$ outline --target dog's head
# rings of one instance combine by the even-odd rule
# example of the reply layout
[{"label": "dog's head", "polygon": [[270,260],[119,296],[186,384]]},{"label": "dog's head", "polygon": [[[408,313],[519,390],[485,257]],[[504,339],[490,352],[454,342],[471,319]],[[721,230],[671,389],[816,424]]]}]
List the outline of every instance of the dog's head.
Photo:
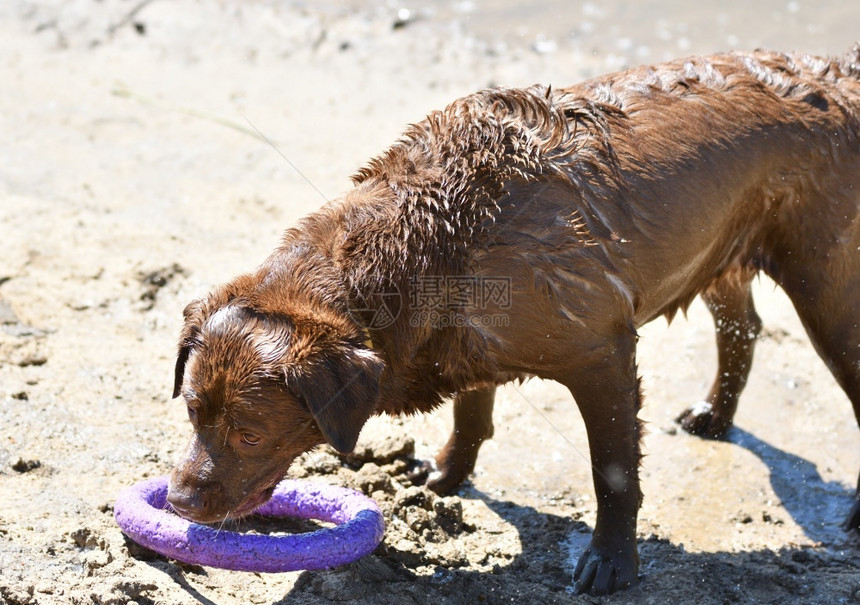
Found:
[{"label": "dog's head", "polygon": [[336,317],[285,315],[257,310],[240,299],[219,302],[216,297],[191,303],[186,309],[175,373],[174,397],[183,396],[195,431],[187,450],[170,477],[168,500],[181,515],[199,522],[213,522],[246,514],[267,500],[296,457],[325,441],[344,454],[353,450],[361,428],[374,411],[383,362],[363,344],[354,327]]}]

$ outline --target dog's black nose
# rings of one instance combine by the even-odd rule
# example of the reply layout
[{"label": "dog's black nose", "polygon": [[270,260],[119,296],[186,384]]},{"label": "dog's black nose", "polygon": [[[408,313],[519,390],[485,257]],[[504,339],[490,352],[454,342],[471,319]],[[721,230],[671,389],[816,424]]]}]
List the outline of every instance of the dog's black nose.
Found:
[{"label": "dog's black nose", "polygon": [[199,518],[204,513],[205,505],[205,501],[201,494],[201,491],[188,486],[179,486],[175,485],[171,482],[168,489],[167,500],[170,505],[180,516],[191,519]]}]

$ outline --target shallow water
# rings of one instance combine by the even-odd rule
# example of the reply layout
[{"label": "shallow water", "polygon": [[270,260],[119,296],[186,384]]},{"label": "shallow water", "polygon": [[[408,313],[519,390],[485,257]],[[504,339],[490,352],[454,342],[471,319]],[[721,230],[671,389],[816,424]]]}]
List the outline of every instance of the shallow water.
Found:
[{"label": "shallow water", "polygon": [[[514,45],[526,42],[538,53],[575,52],[600,57],[610,68],[665,60],[680,56],[736,49],[767,48],[825,54],[841,54],[860,38],[857,26],[860,21],[860,4],[835,0],[810,1],[788,0],[766,0],[754,3],[711,0],[696,2],[635,2],[622,0],[584,1],[547,0],[542,2],[519,0],[496,0],[489,2],[466,0],[405,0],[398,2],[389,2],[387,6],[408,24],[410,20],[433,19],[446,28],[453,22],[467,32],[484,39]],[[361,6],[357,0],[328,4],[332,8]]]}]

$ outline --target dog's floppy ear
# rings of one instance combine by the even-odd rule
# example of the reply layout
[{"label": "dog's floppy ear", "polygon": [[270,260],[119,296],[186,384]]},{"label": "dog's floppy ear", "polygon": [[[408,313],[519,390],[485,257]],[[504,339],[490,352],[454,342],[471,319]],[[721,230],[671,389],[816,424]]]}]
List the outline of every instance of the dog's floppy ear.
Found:
[{"label": "dog's floppy ear", "polygon": [[179,397],[184,376],[185,366],[200,329],[202,322],[203,300],[196,300],[187,305],[183,312],[185,323],[182,329],[180,336],[179,348],[175,368],[173,398]]},{"label": "dog's floppy ear", "polygon": [[346,454],[353,450],[362,427],[375,410],[379,388],[379,378],[384,365],[380,358],[371,350],[351,346],[337,355],[322,355],[304,362],[301,373],[291,381],[292,390],[300,396],[313,416],[325,440],[340,453]]}]

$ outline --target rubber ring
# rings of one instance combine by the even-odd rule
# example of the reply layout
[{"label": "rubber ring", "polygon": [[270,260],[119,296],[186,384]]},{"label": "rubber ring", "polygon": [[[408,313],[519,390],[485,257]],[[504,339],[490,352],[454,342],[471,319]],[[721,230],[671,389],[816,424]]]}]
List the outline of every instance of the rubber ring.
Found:
[{"label": "rubber ring", "polygon": [[141,482],[123,491],[115,502],[115,519],[124,533],[135,542],[170,558],[188,563],[233,570],[276,573],[289,571],[327,569],[354,561],[372,552],[382,540],[385,529],[383,515],[373,500],[350,489],[318,483],[285,480],[278,485],[269,501],[256,510],[255,514],[272,517],[288,516],[332,522],[335,526],[304,534],[274,535],[248,534],[221,530],[184,519],[171,512],[166,500],[168,485],[166,476]]}]

